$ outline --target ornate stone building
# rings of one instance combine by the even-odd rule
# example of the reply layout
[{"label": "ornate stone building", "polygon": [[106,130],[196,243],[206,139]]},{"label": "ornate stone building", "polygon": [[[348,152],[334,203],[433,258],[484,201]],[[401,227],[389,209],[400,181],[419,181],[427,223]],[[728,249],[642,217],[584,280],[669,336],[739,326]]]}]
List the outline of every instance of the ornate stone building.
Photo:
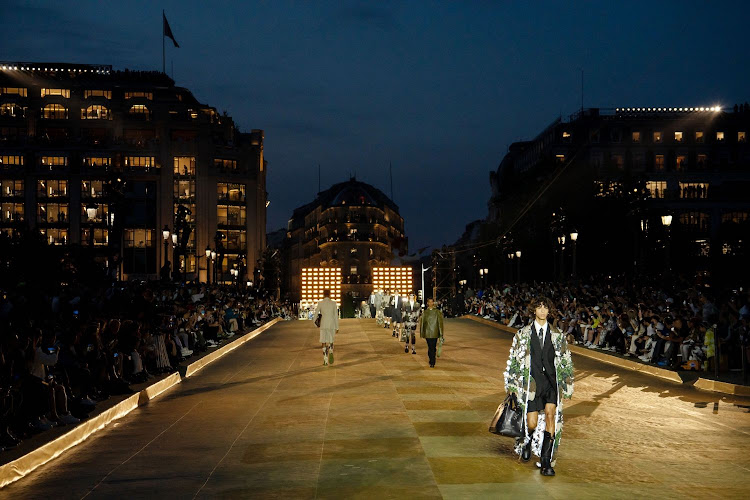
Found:
[{"label": "ornate stone building", "polygon": [[299,300],[302,267],[325,267],[342,268],[342,295],[348,292],[355,297],[368,297],[372,289],[372,267],[389,265],[394,257],[393,246],[405,252],[404,222],[399,213],[397,205],[378,189],[355,179],[340,183],[320,193],[313,202],[295,209],[289,221],[285,251],[285,282],[287,289],[293,299]]},{"label": "ornate stone building", "polygon": [[[230,117],[197,100],[188,89],[178,87],[162,72],[115,71],[109,66],[51,63],[0,62],[0,181],[2,185],[0,231],[13,238],[27,229],[39,232],[50,245],[92,245],[99,261],[117,267],[117,273],[122,279],[155,277],[166,259],[186,278],[207,279],[206,247],[219,250],[212,278],[231,280],[229,269],[239,262],[251,270],[265,246],[266,212],[266,164],[263,151],[264,131],[240,133]],[[179,234],[174,244],[171,237],[177,227]],[[171,233],[165,242],[162,234],[165,229]]]}]

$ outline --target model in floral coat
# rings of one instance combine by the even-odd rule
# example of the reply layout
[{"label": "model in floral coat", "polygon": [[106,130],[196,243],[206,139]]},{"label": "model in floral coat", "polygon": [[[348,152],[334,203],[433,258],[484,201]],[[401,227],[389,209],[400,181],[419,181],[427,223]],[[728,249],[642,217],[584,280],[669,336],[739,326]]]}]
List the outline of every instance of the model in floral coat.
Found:
[{"label": "model in floral coat", "polygon": [[[541,458],[541,474],[549,476],[554,475],[554,462],[552,457],[559,447],[563,426],[563,399],[571,399],[573,391],[573,366],[570,352],[565,339],[565,335],[546,321],[552,304],[548,299],[542,297],[534,300],[530,306],[534,320],[516,333],[513,340],[504,376],[506,393],[515,393],[524,415],[524,435],[516,440],[515,450],[525,462],[529,459],[532,452]],[[542,418],[538,418],[539,411],[543,411]],[[542,364],[542,356],[547,357]]]}]

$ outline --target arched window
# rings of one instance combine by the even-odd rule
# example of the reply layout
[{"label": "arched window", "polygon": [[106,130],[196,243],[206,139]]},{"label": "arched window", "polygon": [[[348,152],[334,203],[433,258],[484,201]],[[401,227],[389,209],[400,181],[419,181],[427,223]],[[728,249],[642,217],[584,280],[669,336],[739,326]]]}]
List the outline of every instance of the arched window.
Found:
[{"label": "arched window", "polygon": [[106,106],[100,105],[91,105],[84,109],[81,110],[81,119],[94,119],[111,120],[111,115],[109,110]]},{"label": "arched window", "polygon": [[132,106],[129,111],[130,117],[138,117],[147,121],[151,119],[151,112],[147,106],[139,104]]},{"label": "arched window", "polygon": [[42,118],[47,119],[68,119],[68,109],[60,104],[47,104],[42,110]]}]

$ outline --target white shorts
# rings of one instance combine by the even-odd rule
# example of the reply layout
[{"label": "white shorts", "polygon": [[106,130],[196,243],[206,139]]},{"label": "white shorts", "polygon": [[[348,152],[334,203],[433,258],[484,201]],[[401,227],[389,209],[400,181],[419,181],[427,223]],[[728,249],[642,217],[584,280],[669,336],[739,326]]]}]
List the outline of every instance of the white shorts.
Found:
[{"label": "white shorts", "polygon": [[329,344],[334,343],[335,334],[335,330],[329,329],[325,329],[321,328],[320,331],[320,343],[327,343]]}]

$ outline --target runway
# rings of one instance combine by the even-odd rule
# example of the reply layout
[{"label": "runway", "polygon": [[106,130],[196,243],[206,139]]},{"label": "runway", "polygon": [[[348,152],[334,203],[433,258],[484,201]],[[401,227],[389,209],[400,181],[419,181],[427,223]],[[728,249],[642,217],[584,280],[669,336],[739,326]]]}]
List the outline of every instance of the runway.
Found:
[{"label": "runway", "polygon": [[504,395],[502,374],[512,336],[470,320],[447,320],[445,351],[434,369],[428,367],[425,341],[418,339],[417,355],[405,354],[401,345],[372,320],[342,320],[336,343],[334,366],[324,367],[316,330],[309,321],[282,322],[159,397],[23,479],[0,490],[0,498],[501,498],[722,498],[750,496],[750,399],[704,392],[576,356],[575,394],[565,407],[565,425],[554,478],[542,477],[532,463],[519,463],[509,440],[487,433],[488,422]]}]

